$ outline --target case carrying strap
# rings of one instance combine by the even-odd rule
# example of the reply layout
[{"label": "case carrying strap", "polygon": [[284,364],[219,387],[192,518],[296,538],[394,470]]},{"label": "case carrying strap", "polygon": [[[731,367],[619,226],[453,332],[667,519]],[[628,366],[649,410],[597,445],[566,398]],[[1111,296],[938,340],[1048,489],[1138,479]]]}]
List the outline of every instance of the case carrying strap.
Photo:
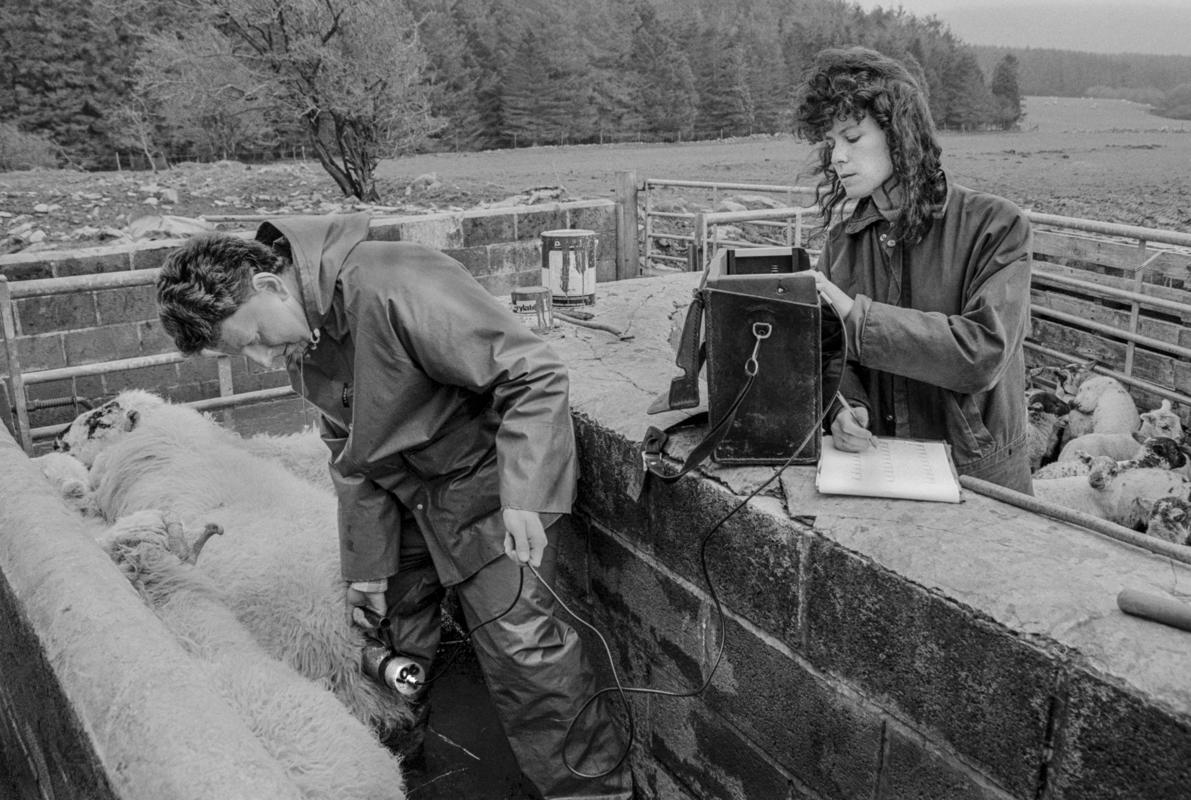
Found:
[{"label": "case carrying strap", "polygon": [[693,408],[699,405],[699,392],[698,377],[706,356],[706,350],[701,341],[702,321],[706,300],[704,291],[695,290],[691,304],[689,304],[676,355],[676,364],[684,373],[672,380],[668,395],[669,409],[674,410]]},{"label": "case carrying strap", "polygon": [[[751,327],[755,340],[752,354],[745,364],[746,379],[722,418],[692,450],[677,473],[668,473],[663,470],[663,452],[670,432],[680,425],[690,424],[691,420],[685,420],[665,430],[652,425],[648,428],[640,448],[643,466],[646,472],[667,483],[675,482],[707,459],[731,427],[741,404],[753,386],[758,370],[758,356],[762,342],[772,334],[772,324],[765,322],[754,322]],[[670,398],[673,404],[676,385],[680,385],[679,392],[686,391],[686,382],[689,377],[694,385],[694,402],[684,407],[698,406],[698,391],[697,378],[700,364],[697,360],[693,371],[672,381]],[[682,348],[696,349],[688,345],[692,313],[702,314],[701,292],[689,310],[680,351],[679,365],[682,366]],[[697,342],[699,326],[696,318],[695,337]],[[698,311],[693,310],[698,305]]]}]

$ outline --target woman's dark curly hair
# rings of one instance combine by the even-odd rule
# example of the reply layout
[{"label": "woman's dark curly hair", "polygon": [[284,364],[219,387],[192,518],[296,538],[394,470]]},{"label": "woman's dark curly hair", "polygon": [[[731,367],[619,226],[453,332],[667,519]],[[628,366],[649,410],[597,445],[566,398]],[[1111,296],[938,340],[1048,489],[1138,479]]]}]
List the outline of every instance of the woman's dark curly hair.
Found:
[{"label": "woman's dark curly hair", "polygon": [[189,240],[167,257],[161,268],[156,286],[159,318],[181,353],[189,355],[215,345],[219,339],[222,322],[234,313],[251,293],[253,275],[259,272],[282,273],[289,264],[288,259],[261,242],[222,234],[213,234]]},{"label": "woman's dark curly hair", "polygon": [[[938,143],[925,92],[916,77],[900,62],[867,48],[854,47],[845,49],[826,49],[820,52],[805,74],[797,93],[796,132],[799,137],[813,143],[822,143],[834,123],[850,118],[860,121],[868,112],[885,133],[895,175],[904,193],[905,204],[895,230],[896,237],[912,243],[920,240],[930,223],[931,207],[942,200],[946,191],[940,160],[941,148]],[[827,223],[847,197],[833,166],[831,148],[824,143],[820,148],[815,172],[822,176],[817,188],[817,201]]]}]

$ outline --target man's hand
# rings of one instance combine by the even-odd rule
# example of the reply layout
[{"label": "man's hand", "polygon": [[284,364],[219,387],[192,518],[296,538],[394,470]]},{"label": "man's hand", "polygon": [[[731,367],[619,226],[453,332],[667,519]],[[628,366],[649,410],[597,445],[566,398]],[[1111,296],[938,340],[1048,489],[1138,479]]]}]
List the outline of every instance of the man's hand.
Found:
[{"label": "man's hand", "polygon": [[385,617],[387,612],[387,604],[385,598],[385,585],[388,581],[377,581],[364,584],[369,590],[378,585],[382,587],[377,591],[366,591],[361,588],[356,588],[359,584],[349,584],[345,593],[345,605],[349,624],[368,629],[375,627],[368,620],[362,612],[356,610],[366,608],[377,614],[381,618]]},{"label": "man's hand", "polygon": [[511,559],[520,564],[529,564],[536,568],[540,567],[547,542],[546,535],[540,518],[537,512],[506,508],[501,511],[506,531],[504,543],[505,554]]},{"label": "man's hand", "polygon": [[867,408],[858,405],[846,407],[837,413],[831,425],[832,443],[836,449],[845,452],[861,452],[875,445],[873,434],[868,430],[869,416]]}]

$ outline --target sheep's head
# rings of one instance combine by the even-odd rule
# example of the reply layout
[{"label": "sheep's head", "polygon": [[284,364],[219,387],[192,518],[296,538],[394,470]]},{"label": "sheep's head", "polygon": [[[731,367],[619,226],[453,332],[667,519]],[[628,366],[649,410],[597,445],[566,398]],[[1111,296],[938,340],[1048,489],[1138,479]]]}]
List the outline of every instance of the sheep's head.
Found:
[{"label": "sheep's head", "polygon": [[1182,437],[1183,431],[1181,420],[1172,410],[1171,401],[1163,400],[1159,408],[1144,412],[1140,415],[1141,423],[1139,434],[1145,437],[1167,437],[1176,441]]},{"label": "sheep's head", "polygon": [[1166,469],[1177,469],[1183,467],[1187,462],[1186,456],[1175,439],[1164,436],[1150,436],[1143,441],[1144,453],[1139,460],[1139,466],[1149,466]]},{"label": "sheep's head", "polygon": [[141,390],[126,390],[100,406],[80,415],[55,439],[53,447],[55,451],[67,453],[76,458],[89,468],[98,454],[117,439],[135,428],[144,413],[165,403],[161,397]]},{"label": "sheep's head", "polygon": [[1178,544],[1191,544],[1191,502],[1174,495],[1157,498],[1151,507],[1147,529],[1147,534]]},{"label": "sheep's head", "polygon": [[1120,471],[1120,466],[1116,460],[1107,456],[1089,456],[1083,453],[1081,459],[1089,465],[1088,481],[1091,487],[1098,490],[1104,489],[1107,485]]},{"label": "sheep's head", "polygon": [[1077,394],[1080,387],[1094,374],[1092,371],[1095,361],[1069,364],[1055,370],[1056,386],[1056,394],[1065,399],[1073,398]]},{"label": "sheep's head", "polygon": [[1041,414],[1048,414],[1059,416],[1067,414],[1069,410],[1068,404],[1058,397],[1055,393],[1047,391],[1036,391],[1029,395],[1028,402],[1028,408],[1031,420],[1037,422]]}]

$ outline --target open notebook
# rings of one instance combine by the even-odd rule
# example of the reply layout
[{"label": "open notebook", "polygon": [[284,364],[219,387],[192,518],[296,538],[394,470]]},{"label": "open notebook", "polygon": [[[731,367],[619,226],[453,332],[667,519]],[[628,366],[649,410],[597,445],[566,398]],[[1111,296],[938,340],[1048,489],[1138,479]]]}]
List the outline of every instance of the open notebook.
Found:
[{"label": "open notebook", "polygon": [[961,500],[958,478],[950,456],[949,446],[945,442],[901,439],[885,437],[878,438],[876,447],[860,453],[843,452],[835,449],[830,436],[824,436],[816,479],[816,487],[821,493],[869,496],[957,503]]}]

